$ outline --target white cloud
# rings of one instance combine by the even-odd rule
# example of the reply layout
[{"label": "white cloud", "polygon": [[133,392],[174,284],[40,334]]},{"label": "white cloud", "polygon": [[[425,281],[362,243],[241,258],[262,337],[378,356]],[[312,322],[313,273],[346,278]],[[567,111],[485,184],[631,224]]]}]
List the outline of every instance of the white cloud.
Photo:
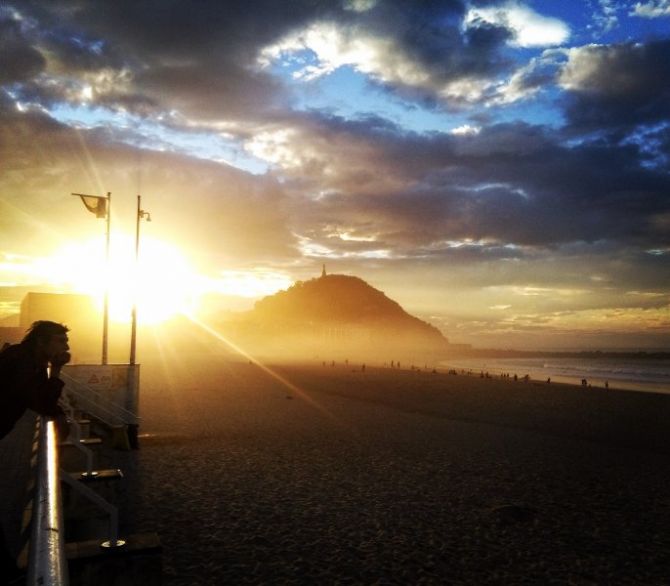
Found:
[{"label": "white cloud", "polygon": [[630,15],[646,18],[654,18],[670,16],[670,0],[651,0],[645,3],[640,2],[636,3]]},{"label": "white cloud", "polygon": [[301,160],[293,146],[296,133],[295,129],[283,128],[282,129],[270,130],[257,132],[253,137],[244,144],[245,150],[260,159],[273,164],[278,164],[285,168],[293,168],[297,167],[301,164]]},{"label": "white cloud", "polygon": [[344,9],[356,12],[365,12],[374,8],[377,4],[377,0],[345,0],[343,4]]},{"label": "white cloud", "polygon": [[315,63],[306,65],[293,74],[295,78],[309,81],[331,73],[341,67],[349,66],[364,74],[371,76],[383,82],[393,82],[413,86],[422,86],[430,83],[430,74],[422,69],[421,65],[404,54],[392,39],[369,35],[354,28],[347,28],[332,22],[315,23],[305,30],[286,37],[276,44],[263,49],[259,61],[262,66],[266,66],[285,57],[307,50],[312,51],[316,57]]},{"label": "white cloud", "polygon": [[477,135],[481,131],[481,127],[472,126],[467,124],[458,127],[451,130],[451,134],[458,135]]},{"label": "white cloud", "polygon": [[513,31],[514,37],[510,44],[521,47],[541,47],[561,45],[570,37],[570,30],[567,24],[558,19],[544,16],[521,4],[513,1],[499,6],[483,7],[479,8],[473,7],[466,14],[463,25],[467,28],[479,21],[498,26],[503,26]]},{"label": "white cloud", "polygon": [[[370,34],[363,29],[355,27],[345,27],[335,22],[316,22],[304,30],[292,33],[273,45],[265,47],[260,53],[258,63],[263,68],[279,62],[299,66],[292,74],[294,79],[309,82],[330,74],[342,67],[349,67],[359,73],[384,84],[409,87],[434,94],[444,101],[456,104],[484,102],[489,105],[511,103],[531,96],[540,89],[524,83],[526,78],[538,65],[533,61],[533,66],[519,71],[508,81],[474,76],[461,76],[439,81],[427,67],[405,51],[395,39]],[[493,9],[481,9],[477,13],[480,17],[485,13],[492,18],[504,17],[505,21],[517,34],[516,44],[523,46],[540,45],[535,37],[543,39],[542,44],[549,45],[557,43],[568,37],[567,27],[557,20],[545,18],[521,6],[509,4],[493,15]],[[520,21],[524,18],[528,20],[525,24]]]},{"label": "white cloud", "polygon": [[620,9],[614,0],[599,0],[598,5],[599,3],[600,13],[596,12],[593,16],[593,20],[597,27],[599,33],[606,33],[616,28],[619,24],[617,12]]},{"label": "white cloud", "polygon": [[582,47],[578,47],[572,48],[566,51],[568,61],[562,69],[558,79],[559,83],[563,89],[578,90],[588,86],[589,80],[593,78],[601,68],[607,52],[603,50],[603,46],[593,44]]},{"label": "white cloud", "polygon": [[473,103],[481,100],[498,83],[492,80],[476,78],[462,78],[449,82],[442,89],[438,89],[438,93],[443,99],[448,100],[452,99],[457,101],[461,101]]}]

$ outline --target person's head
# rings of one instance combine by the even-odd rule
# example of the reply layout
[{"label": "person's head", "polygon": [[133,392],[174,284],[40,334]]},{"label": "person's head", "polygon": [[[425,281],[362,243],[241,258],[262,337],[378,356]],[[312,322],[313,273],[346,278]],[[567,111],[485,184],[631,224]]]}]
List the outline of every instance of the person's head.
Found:
[{"label": "person's head", "polygon": [[65,325],[51,321],[41,320],[33,323],[22,340],[22,344],[29,345],[39,357],[50,361],[54,358],[69,351],[68,338],[67,333],[69,330]]}]

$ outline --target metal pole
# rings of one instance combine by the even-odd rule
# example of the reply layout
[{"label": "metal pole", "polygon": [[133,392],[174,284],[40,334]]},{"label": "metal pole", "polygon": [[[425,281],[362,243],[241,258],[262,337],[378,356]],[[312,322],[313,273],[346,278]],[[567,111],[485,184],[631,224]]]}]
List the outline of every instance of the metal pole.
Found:
[{"label": "metal pole", "polygon": [[106,255],[105,259],[106,267],[106,274],[104,299],[103,322],[102,358],[102,364],[105,365],[108,363],[108,333],[109,311],[109,266],[110,244],[111,208],[111,192],[107,192],[107,197],[106,249]]},{"label": "metal pole", "polygon": [[[133,298],[131,330],[130,353],[129,364],[134,365],[136,361],[136,343],[137,321],[137,291],[135,290]],[[136,229],[135,248],[135,266],[136,272],[135,281],[137,281],[139,250],[140,222],[142,216],[141,203],[141,197],[138,193],[137,198]]]}]

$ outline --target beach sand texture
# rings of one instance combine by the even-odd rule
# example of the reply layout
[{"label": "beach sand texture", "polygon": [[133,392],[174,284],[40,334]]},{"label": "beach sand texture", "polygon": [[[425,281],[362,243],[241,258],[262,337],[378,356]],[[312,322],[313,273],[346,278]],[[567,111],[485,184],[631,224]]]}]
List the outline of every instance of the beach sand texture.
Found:
[{"label": "beach sand texture", "polygon": [[126,476],[123,510],[125,531],[158,531],[164,547],[164,582],[169,585],[239,584],[670,584],[670,430],[670,396],[652,395],[391,369],[360,369],[359,365],[278,366],[275,371],[294,386],[289,387],[254,364],[220,360],[173,364],[169,371],[155,365],[142,366],[142,449],[117,455]]}]

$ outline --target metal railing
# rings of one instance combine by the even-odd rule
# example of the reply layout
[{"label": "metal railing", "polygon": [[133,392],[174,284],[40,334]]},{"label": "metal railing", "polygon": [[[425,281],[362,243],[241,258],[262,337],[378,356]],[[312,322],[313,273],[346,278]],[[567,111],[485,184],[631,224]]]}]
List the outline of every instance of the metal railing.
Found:
[{"label": "metal railing", "polygon": [[29,555],[28,576],[27,585],[32,586],[67,586],[69,582],[67,563],[65,551],[63,515],[60,485],[60,471],[58,453],[58,432],[53,419],[42,416],[39,422],[36,481],[32,515],[32,528]]},{"label": "metal railing", "polygon": [[116,403],[115,403],[98,391],[91,388],[90,386],[80,382],[65,372],[61,372],[60,377],[66,384],[64,392],[72,397],[76,402],[78,407],[89,412],[95,417],[110,426],[121,425],[135,425],[139,423],[139,419],[138,415]]}]

